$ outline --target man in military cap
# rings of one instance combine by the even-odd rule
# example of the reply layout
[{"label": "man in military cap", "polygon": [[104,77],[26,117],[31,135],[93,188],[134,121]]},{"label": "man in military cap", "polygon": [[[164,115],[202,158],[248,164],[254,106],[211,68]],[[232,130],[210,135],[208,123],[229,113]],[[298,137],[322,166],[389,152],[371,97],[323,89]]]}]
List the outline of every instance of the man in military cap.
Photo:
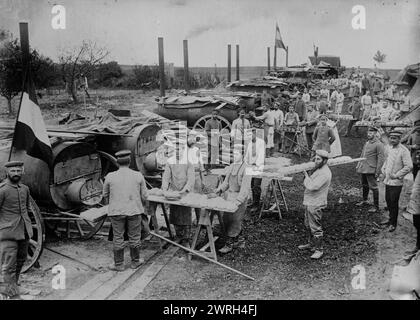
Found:
[{"label": "man in military cap", "polygon": [[356,167],[357,173],[361,174],[363,200],[355,205],[358,206],[362,206],[368,204],[368,200],[369,190],[372,190],[374,203],[374,206],[367,211],[371,213],[379,212],[379,193],[377,181],[378,178],[381,173],[381,169],[385,158],[383,145],[377,138],[378,129],[372,126],[368,128],[367,139],[368,139],[363,148],[361,155],[361,157],[366,159],[358,163]]},{"label": "man in military cap", "polygon": [[322,209],[327,206],[327,198],[332,175],[327,163],[328,159],[328,152],[322,149],[316,150],[316,154],[314,160],[315,164],[315,168],[310,176],[305,170],[304,188],[305,187],[303,204],[305,208],[304,222],[308,233],[308,243],[298,246],[298,249],[303,250],[310,249],[314,251],[311,257],[313,259],[320,259],[323,255],[322,241],[323,233],[321,222],[322,216]]},{"label": "man in military cap", "polygon": [[389,219],[381,224],[388,226],[389,233],[395,231],[397,223],[399,208],[399,200],[403,184],[404,177],[412,170],[413,166],[409,150],[400,143],[402,134],[402,132],[394,130],[389,133],[389,141],[390,145],[387,151],[387,156],[382,168],[381,178],[385,185],[385,197],[388,209],[389,209]]},{"label": "man in military cap", "polygon": [[33,234],[31,221],[28,212],[30,205],[30,195],[29,188],[20,182],[23,174],[23,162],[19,161],[9,161],[5,166],[7,174],[7,178],[0,184],[0,279],[0,295],[11,297],[26,293],[19,289],[18,284],[20,273],[27,257],[29,241]]},{"label": "man in military cap", "polygon": [[130,250],[131,262],[131,269],[137,269],[144,261],[140,256],[141,224],[141,215],[145,213],[144,203],[147,199],[148,194],[145,180],[142,174],[129,168],[132,153],[128,150],[123,150],[115,153],[119,166],[118,170],[110,173],[106,176],[103,188],[103,198],[109,201],[108,215],[112,225],[113,230],[114,264],[109,267],[112,271],[124,271],[124,233],[127,232]]}]

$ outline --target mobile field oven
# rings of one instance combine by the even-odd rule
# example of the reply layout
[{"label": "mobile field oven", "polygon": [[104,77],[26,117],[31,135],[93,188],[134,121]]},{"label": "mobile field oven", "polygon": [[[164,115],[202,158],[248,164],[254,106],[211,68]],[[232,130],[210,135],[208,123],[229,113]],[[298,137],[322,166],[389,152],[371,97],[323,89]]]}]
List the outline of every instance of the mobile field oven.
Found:
[{"label": "mobile field oven", "polygon": [[[143,173],[152,186],[159,182],[159,165],[156,159],[156,152],[159,145],[156,139],[160,127],[155,124],[137,120],[124,121],[115,117],[112,121],[102,119],[96,123],[91,123],[72,127],[48,129],[53,152],[53,166],[51,171],[45,162],[29,156],[24,152],[14,153],[13,159],[23,161],[25,170],[22,182],[28,186],[32,195],[30,215],[34,234],[31,240],[27,262],[24,267],[25,272],[36,263],[42,253],[46,229],[50,230],[60,237],[77,237],[81,239],[88,239],[95,235],[103,225],[106,218],[107,207],[102,205],[102,192],[103,180],[107,173],[116,170],[118,166],[113,154],[122,149],[128,149],[132,151],[132,158],[131,167]],[[10,148],[10,144],[0,148],[0,181],[5,178],[4,164],[8,159]]]}]

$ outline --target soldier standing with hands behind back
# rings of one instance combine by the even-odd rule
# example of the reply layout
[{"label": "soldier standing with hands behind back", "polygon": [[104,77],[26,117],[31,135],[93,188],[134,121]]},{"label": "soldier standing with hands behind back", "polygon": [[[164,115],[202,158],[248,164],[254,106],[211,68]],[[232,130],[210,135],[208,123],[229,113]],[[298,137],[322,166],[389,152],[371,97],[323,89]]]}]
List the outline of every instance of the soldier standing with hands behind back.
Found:
[{"label": "soldier standing with hands behind back", "polygon": [[0,298],[8,298],[28,293],[18,287],[19,276],[27,257],[29,242],[33,234],[31,221],[28,212],[30,204],[30,195],[29,188],[20,182],[23,174],[23,162],[19,161],[9,161],[5,166],[7,173],[7,178],[4,182],[0,183],[0,277]]},{"label": "soldier standing with hands behind back", "polygon": [[369,190],[372,190],[374,203],[374,207],[370,208],[367,212],[374,213],[379,211],[379,193],[377,180],[381,173],[381,169],[385,159],[384,152],[384,146],[377,138],[378,129],[375,127],[369,127],[367,135],[368,140],[365,144],[362,151],[361,157],[367,159],[358,163],[356,169],[357,173],[361,174],[362,186],[363,200],[355,205],[358,206],[362,206],[368,204],[368,198]]},{"label": "soldier standing with hands behind back", "polygon": [[113,230],[114,260],[114,264],[108,268],[114,271],[124,271],[124,234],[126,231],[129,239],[131,262],[131,269],[137,269],[144,261],[140,256],[141,224],[141,215],[145,212],[143,204],[147,199],[148,193],[143,175],[139,172],[129,168],[131,156],[131,151],[127,150],[123,150],[116,153],[117,161],[120,167],[117,171],[109,173],[106,177],[103,188],[103,195],[105,199],[109,201],[108,215],[111,221]]}]

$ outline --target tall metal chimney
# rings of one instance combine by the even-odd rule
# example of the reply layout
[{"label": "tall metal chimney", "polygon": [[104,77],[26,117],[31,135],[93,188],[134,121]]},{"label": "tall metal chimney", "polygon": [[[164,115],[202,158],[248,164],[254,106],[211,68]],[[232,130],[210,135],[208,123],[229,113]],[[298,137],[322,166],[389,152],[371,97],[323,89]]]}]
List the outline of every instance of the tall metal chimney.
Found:
[{"label": "tall metal chimney", "polygon": [[160,93],[161,97],[164,97],[165,95],[165,80],[164,61],[164,52],[163,41],[163,37],[158,37],[158,42],[159,62],[159,71],[160,89]]},{"label": "tall metal chimney", "polygon": [[228,57],[227,74],[227,82],[230,83],[231,81],[231,46],[229,43],[228,48]]},{"label": "tall metal chimney", "polygon": [[188,93],[189,89],[189,71],[188,52],[188,40],[183,40],[183,45],[184,63],[184,88]]}]

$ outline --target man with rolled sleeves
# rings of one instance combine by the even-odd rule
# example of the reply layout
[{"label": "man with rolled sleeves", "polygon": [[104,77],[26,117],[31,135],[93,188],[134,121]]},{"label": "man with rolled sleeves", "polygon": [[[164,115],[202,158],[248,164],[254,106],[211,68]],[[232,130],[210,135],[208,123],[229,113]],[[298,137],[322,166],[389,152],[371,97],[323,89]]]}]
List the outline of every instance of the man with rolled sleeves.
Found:
[{"label": "man with rolled sleeves", "polygon": [[368,198],[369,190],[372,190],[374,203],[374,206],[367,211],[371,213],[379,212],[379,193],[377,180],[381,172],[381,169],[385,159],[384,152],[384,145],[378,140],[377,135],[378,129],[375,127],[369,127],[367,135],[367,141],[364,146],[362,152],[361,157],[366,159],[358,163],[356,167],[357,173],[361,174],[363,200],[355,205],[358,206],[368,205]]},{"label": "man with rolled sleeves", "polygon": [[18,283],[20,274],[28,253],[29,240],[33,235],[31,220],[28,214],[28,209],[30,205],[30,195],[29,188],[20,182],[23,174],[23,162],[19,161],[9,161],[5,166],[7,173],[7,177],[4,181],[0,183],[0,273],[0,294],[9,297],[13,297],[23,293],[18,287]]},{"label": "man with rolled sleeves", "polygon": [[388,231],[391,232],[395,231],[397,224],[399,209],[399,200],[403,185],[403,178],[412,170],[413,166],[410,153],[408,149],[400,143],[402,134],[402,132],[394,130],[389,133],[389,141],[390,145],[387,151],[386,159],[382,167],[381,180],[382,178],[385,185],[385,197],[388,209],[389,209],[389,219],[381,224],[388,226]]},{"label": "man with rolled sleeves", "polygon": [[322,209],[326,207],[329,188],[331,183],[332,175],[327,163],[328,159],[328,152],[324,150],[317,150],[314,160],[315,164],[315,168],[312,174],[309,176],[307,172],[304,172],[305,178],[303,183],[305,188],[303,204],[305,208],[304,223],[308,233],[308,242],[305,244],[297,246],[299,250],[305,250],[309,249],[314,251],[311,257],[313,259],[320,259],[323,255],[322,241],[323,235],[323,231],[321,223],[322,215]]},{"label": "man with rolled sleeves", "polygon": [[108,214],[113,228],[113,242],[114,264],[108,268],[114,271],[124,271],[124,233],[127,233],[129,242],[131,261],[131,269],[137,269],[144,261],[140,256],[141,224],[141,215],[145,213],[144,207],[143,203],[147,200],[148,193],[145,180],[142,174],[129,168],[131,157],[131,151],[127,150],[123,150],[115,153],[119,167],[117,171],[109,173],[105,178],[103,189],[103,196],[105,200],[109,200]]}]

